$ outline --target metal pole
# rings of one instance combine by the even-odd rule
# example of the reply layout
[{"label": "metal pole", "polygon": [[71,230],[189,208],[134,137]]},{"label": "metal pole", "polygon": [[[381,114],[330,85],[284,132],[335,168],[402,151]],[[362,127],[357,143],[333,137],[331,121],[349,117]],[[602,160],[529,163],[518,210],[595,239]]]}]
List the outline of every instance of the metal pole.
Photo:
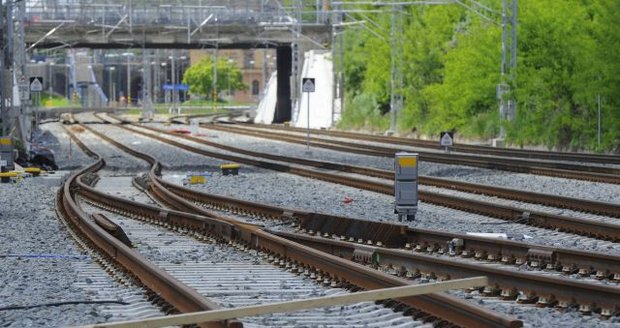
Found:
[{"label": "metal pole", "polygon": [[339,117],[341,117],[345,109],[345,85],[346,87],[345,80],[344,53],[344,40],[345,36],[344,33],[344,29],[342,29],[339,38],[339,62],[340,66],[339,79],[339,94],[340,102]]},{"label": "metal pole", "polygon": [[598,121],[597,128],[597,143],[600,148],[601,142],[601,98],[600,93],[597,97],[598,106],[597,121]]},{"label": "metal pole", "polygon": [[307,103],[307,150],[309,153],[310,149],[310,145],[309,147],[310,139],[310,92],[307,92],[308,96]]},{"label": "metal pole", "polygon": [[66,71],[65,80],[65,90],[64,95],[65,93],[65,98],[70,100],[71,99],[69,95],[68,87],[69,83],[69,79],[70,69],[69,64],[65,64]]},{"label": "metal pole", "polygon": [[50,100],[52,96],[52,65],[54,65],[50,62],[48,65],[49,69],[48,90],[48,96]]},{"label": "metal pole", "polygon": [[112,71],[111,67],[108,67],[109,76],[108,77],[108,107],[111,103],[112,97],[111,87],[112,89]]},{"label": "metal pole", "polygon": [[170,56],[171,62],[171,78],[173,86],[172,91],[171,89],[172,102],[172,106],[173,110],[176,110],[176,77],[175,58],[176,52],[174,49],[171,51],[172,55]]},{"label": "metal pole", "polygon": [[394,52],[396,42],[401,42],[396,40],[396,35],[395,31],[396,27],[396,9],[395,2],[396,1],[392,0],[391,17],[391,50],[390,48],[391,56],[390,79],[390,131],[394,132],[396,128],[396,114],[395,75],[396,57]]},{"label": "metal pole", "polygon": [[127,106],[128,108],[131,104],[131,77],[130,60],[130,56],[128,53],[127,58],[127,102]]},{"label": "metal pole", "polygon": [[218,45],[216,42],[216,46],[214,49],[214,59],[213,63],[214,67],[213,75],[214,74],[213,81],[213,85],[212,104],[212,110],[215,112],[217,109],[217,93],[218,73],[217,63],[218,61]]}]

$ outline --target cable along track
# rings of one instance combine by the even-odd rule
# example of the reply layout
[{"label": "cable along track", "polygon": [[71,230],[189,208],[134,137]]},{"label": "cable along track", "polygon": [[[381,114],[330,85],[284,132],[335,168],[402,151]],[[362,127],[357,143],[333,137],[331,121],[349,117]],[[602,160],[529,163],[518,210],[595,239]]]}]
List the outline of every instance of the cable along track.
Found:
[{"label": "cable along track", "polygon": [[[545,228],[552,229],[605,240],[616,241],[620,240],[620,224],[583,219],[559,215],[477,200],[425,191],[421,190],[418,197],[421,201],[464,211],[481,214],[504,220]],[[281,172],[289,173],[335,183],[372,191],[389,195],[393,195],[393,183],[385,183],[314,170],[295,165],[293,166],[280,163],[258,160],[240,156],[223,154],[198,148],[185,144],[151,133],[147,133],[125,125],[116,125],[121,128],[201,155],[228,160]],[[266,155],[191,137],[172,135],[184,139],[225,150],[252,156],[264,156],[284,162],[298,160],[274,155]],[[614,211],[614,205],[604,206],[606,211]],[[302,164],[311,164],[309,160],[302,160]],[[157,133],[161,133],[158,129],[154,129]]]},{"label": "cable along track", "polygon": [[[569,163],[542,161],[497,157],[485,157],[453,153],[447,154],[439,152],[431,152],[415,150],[419,155],[419,160],[424,161],[455,165],[463,165],[491,169],[572,179],[616,184],[620,184],[620,168],[616,168],[600,166],[589,166]],[[380,157],[393,157],[396,152],[404,150],[401,148],[360,144],[355,142],[321,139],[313,138],[310,142],[310,146]],[[260,131],[237,127],[230,125],[206,124],[204,128],[287,142],[301,144],[306,144],[306,138],[301,136],[294,136],[265,131]]]},{"label": "cable along track", "polygon": [[[483,266],[461,263],[448,264],[452,261],[435,261],[435,257],[413,253],[409,250],[394,250],[331,239],[331,237],[351,239],[356,237],[346,234],[352,231],[372,233],[368,240],[385,239],[388,246],[392,240],[408,240],[406,235],[414,230],[407,231],[404,226],[392,225],[358,220],[344,219],[337,221],[323,217],[317,220],[316,214],[309,214],[311,218],[302,223],[313,227],[325,237],[300,236],[284,233],[279,234],[303,243],[308,243],[308,238],[314,238],[322,242],[311,242],[316,247],[342,257],[370,263],[376,266],[399,267],[391,273],[397,275],[414,277],[420,266],[424,272],[431,272],[436,275],[448,278],[464,274],[463,272],[485,272],[495,284],[488,289],[491,294],[501,290],[506,298],[517,297],[519,290],[527,301],[537,298],[539,305],[557,305],[564,308],[578,303],[584,313],[598,309],[605,317],[617,313],[620,297],[620,287],[611,287],[554,277],[542,277],[536,274],[526,273],[515,273],[509,270],[488,269]],[[513,242],[505,242],[503,247],[511,246],[515,249],[520,248],[521,256],[510,257],[500,254],[502,258],[518,260],[528,256],[531,263],[537,260],[542,265],[548,255],[559,258],[552,249]],[[296,215],[290,211],[272,207],[260,215],[290,218]],[[447,240],[453,241],[455,235],[433,232],[422,238]],[[589,257],[597,259],[601,268],[618,259],[612,259],[599,254]],[[473,237],[467,239],[468,243],[493,244],[493,241]],[[390,259],[396,251],[398,262],[392,260],[388,264],[377,261],[382,257]],[[179,193],[181,199],[192,199],[192,190]],[[317,228],[318,222],[341,231],[330,234],[329,228]],[[256,213],[261,213],[246,202],[242,210]],[[340,247],[348,251],[337,252],[330,246],[340,241]],[[563,259],[568,259],[571,251],[558,250]],[[178,192],[182,187],[171,188],[170,184],[162,181],[159,185],[165,184],[168,189]],[[223,208],[237,202],[225,198]],[[575,252],[577,258],[586,253]],[[462,265],[469,269],[458,269]],[[345,225],[342,220],[350,220]],[[425,232],[417,231],[419,236]],[[395,231],[401,231],[400,236]],[[429,245],[428,250],[434,250]]]},{"label": "cable along track", "polygon": [[[258,227],[219,216],[207,221],[220,223],[212,225],[206,222],[206,217],[132,202],[122,198],[105,194],[85,184],[81,184],[77,190],[79,194],[109,211],[139,218],[148,222],[178,230],[187,230],[191,233],[205,234],[222,239],[230,239],[234,247],[249,248],[268,253],[274,261],[298,270],[321,275],[324,279],[328,278],[345,286],[350,284],[366,289],[371,289],[400,286],[414,283],[409,280],[389,275],[350,261],[295,243],[262,230]],[[461,326],[482,327],[521,327],[522,322],[511,317],[507,317],[455,297],[440,293],[435,293],[422,296],[410,297],[398,300],[399,308],[418,317],[440,322],[447,322]],[[149,155],[139,153],[124,146],[103,135],[91,130],[95,134],[131,153],[151,162],[153,166],[149,172],[150,182],[149,186],[156,198],[166,203],[181,207],[191,208],[195,207],[161,186],[160,174],[161,164]]]}]

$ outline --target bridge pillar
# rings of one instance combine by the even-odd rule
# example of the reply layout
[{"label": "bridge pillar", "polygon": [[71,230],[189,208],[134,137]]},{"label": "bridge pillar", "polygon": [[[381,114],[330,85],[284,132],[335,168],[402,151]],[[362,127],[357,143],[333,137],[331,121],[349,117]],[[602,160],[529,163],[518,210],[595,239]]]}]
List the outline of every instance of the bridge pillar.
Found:
[{"label": "bridge pillar", "polygon": [[282,123],[291,120],[292,111],[291,100],[291,92],[290,77],[292,70],[292,50],[290,45],[285,46],[281,46],[276,49],[277,59],[277,100],[273,123]]}]

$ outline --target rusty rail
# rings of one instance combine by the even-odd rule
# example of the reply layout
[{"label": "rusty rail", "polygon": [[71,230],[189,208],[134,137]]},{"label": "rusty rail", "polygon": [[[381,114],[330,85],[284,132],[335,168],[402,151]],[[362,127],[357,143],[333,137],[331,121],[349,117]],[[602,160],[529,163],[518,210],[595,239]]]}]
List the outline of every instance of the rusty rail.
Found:
[{"label": "rusty rail", "polygon": [[[362,281],[358,281],[359,277],[349,277],[349,270],[356,272],[363,272],[362,266],[340,264],[336,267],[323,257],[310,256],[318,250],[331,253],[337,258],[343,258],[360,261],[381,268],[385,271],[394,270],[393,274],[404,276],[416,276],[420,272],[426,272],[438,275],[448,279],[457,276],[461,277],[482,272],[492,278],[493,284],[485,289],[491,295],[500,292],[507,298],[515,297],[518,291],[522,291],[526,297],[525,301],[536,300],[540,306],[555,305],[566,307],[576,303],[580,305],[583,312],[599,310],[605,315],[611,315],[618,310],[617,298],[620,294],[620,288],[598,285],[560,278],[543,277],[533,274],[526,274],[509,270],[491,269],[471,263],[460,263],[427,255],[413,253],[411,250],[395,250],[334,240],[327,234],[328,238],[298,235],[287,233],[276,233],[281,236],[296,242],[274,241],[273,234],[257,229],[242,235],[242,241],[286,259],[338,277],[348,277],[346,280],[357,285],[373,284],[372,277],[364,277]],[[358,231],[363,230],[367,233],[372,230],[372,237],[387,238],[401,230],[401,235],[408,230],[403,226],[357,221],[342,222],[323,218],[323,225],[342,230],[351,231],[351,225],[358,225]],[[192,193],[186,188],[178,187],[172,191],[186,190],[181,199],[188,198],[186,202],[197,200],[187,196]],[[289,218],[296,215],[292,210],[280,210],[280,215]],[[246,211],[259,212],[246,201],[243,206]],[[288,247],[300,243],[310,246],[314,249]],[[278,212],[277,207],[270,207],[265,214],[272,215]],[[317,217],[310,213],[306,223],[313,221],[316,227]],[[530,245],[530,250],[541,251]],[[228,200],[228,206],[236,201]],[[391,277],[397,281],[403,278]],[[599,301],[599,297],[606,298]],[[167,187],[172,184],[166,183]]]},{"label": "rusty rail", "polygon": [[[74,199],[75,193],[86,194],[101,201],[130,206],[137,204],[123,199],[100,193],[91,188],[85,183],[81,181],[80,177],[87,173],[95,172],[105,166],[104,160],[98,157],[97,161],[83,169],[72,174],[58,192],[57,211],[59,215],[68,219],[72,227],[88,238],[91,244],[133,275],[144,285],[180,312],[187,312],[202,311],[220,308],[217,304],[213,303],[144,258],[98,225],[90,216],[83,212]],[[237,328],[243,326],[237,321],[232,320],[225,322],[204,323],[203,327],[232,327]],[[150,208],[152,215],[161,219],[171,217],[170,212],[159,209]],[[181,218],[186,218],[185,222],[197,222],[197,216],[180,213],[175,213]],[[148,212],[148,208],[140,207],[141,215]],[[195,224],[206,228],[204,220]],[[95,154],[91,150],[89,154]],[[190,221],[187,217],[193,217]]]},{"label": "rusty rail", "polygon": [[[482,214],[504,220],[550,229],[554,229],[600,239],[615,241],[620,240],[620,224],[602,222],[552,214],[538,211],[533,211],[516,207],[503,205],[460,197],[439,194],[423,191],[419,191],[419,197],[421,201],[470,212]],[[145,132],[123,125],[116,125],[121,128],[201,155],[228,160],[272,170],[294,174],[363,189],[390,195],[393,195],[393,184],[384,183],[313,170],[302,167],[252,159],[234,155],[228,155],[197,148],[150,133]],[[222,146],[221,149],[230,150],[231,146]]]},{"label": "rusty rail", "polygon": [[534,268],[563,271],[566,275],[578,272],[583,275],[594,273],[598,279],[608,278],[620,281],[620,257],[607,254],[538,245],[529,243],[485,238],[460,234],[408,227],[401,224],[370,221],[311,212],[258,203],[196,191],[176,184],[164,181],[162,185],[167,189],[187,200],[208,205],[217,209],[236,212],[258,217],[292,221],[297,225],[297,229],[310,234],[338,238],[345,240],[379,243],[389,248],[413,249],[419,252],[434,252],[475,258],[480,260],[497,261],[507,264],[522,264],[527,263]]},{"label": "rusty rail", "polygon": [[[451,147],[454,151],[470,153],[483,154],[498,156],[556,160],[582,162],[609,164],[620,164],[620,155],[583,153],[548,151],[515,149],[513,148],[497,148],[479,145],[456,144]],[[315,135],[323,135],[360,140],[398,145],[435,149],[439,150],[441,148],[437,141],[431,140],[414,139],[410,138],[389,136],[375,135],[360,133],[331,130],[326,130],[312,129],[311,133]],[[277,130],[293,132],[306,133],[306,129],[302,128],[288,127],[280,125],[250,124],[237,123],[237,125],[269,130]]]},{"label": "rusty rail", "polygon": [[[321,271],[341,281],[353,284],[366,289],[372,289],[405,285],[414,283],[406,279],[394,277],[363,266],[298,244],[259,229],[255,226],[249,226],[245,224],[235,224],[237,240],[250,247],[272,253],[287,259],[297,265]],[[400,302],[425,313],[429,316],[457,325],[469,327],[522,327],[522,322],[513,318],[504,316],[457,298],[443,294],[430,294],[428,295],[399,299]],[[141,217],[149,212],[147,205],[128,202],[119,202],[115,199],[105,200],[94,194],[99,192],[91,188],[85,188],[79,192],[91,201],[99,203],[110,210]],[[180,221],[179,215],[147,216],[146,221],[189,229],[194,229],[189,220],[195,220],[200,217],[186,214],[187,221]],[[162,181],[158,176],[159,170],[154,167],[149,173],[152,182],[156,180]],[[150,184],[150,188],[160,189],[161,184]],[[139,158],[153,158],[147,155]],[[154,192],[156,196],[164,193]],[[186,204],[181,206],[186,207],[189,203],[185,200]],[[159,211],[172,212],[172,210],[161,210]],[[123,151],[129,147],[122,146]],[[114,145],[121,145],[117,141]]]},{"label": "rusty rail", "polygon": [[[229,199],[219,205],[233,209],[239,202],[243,211],[262,215],[289,218],[301,216],[302,225],[315,229],[312,234],[317,233],[325,237],[302,236],[288,233],[277,233],[280,235],[325,251],[330,252],[337,256],[365,262],[388,269],[396,269],[395,274],[415,276],[419,271],[423,272],[438,273],[447,278],[483,272],[493,277],[494,285],[486,290],[491,294],[501,291],[504,297],[510,298],[516,296],[516,291],[522,291],[526,297],[524,301],[536,300],[540,306],[553,305],[567,307],[575,303],[580,305],[583,312],[600,309],[602,314],[609,315],[617,312],[620,298],[620,288],[585,283],[568,279],[544,277],[536,275],[497,269],[490,269],[471,263],[454,263],[448,260],[435,261],[437,257],[419,254],[413,254],[411,250],[397,250],[345,242],[331,239],[333,237],[342,239],[353,238],[352,232],[365,234],[365,238],[382,239],[387,240],[386,244],[399,240],[401,244],[413,240],[412,232],[421,233],[401,225],[395,225],[342,218],[337,218],[311,213],[279,208],[274,206],[256,206],[249,202]],[[495,251],[501,246],[510,246],[514,249],[525,253],[531,263],[536,262],[543,266],[547,256],[558,258],[551,248],[506,241],[495,246]],[[612,262],[618,268],[617,258],[606,258],[601,253],[591,256],[584,252],[559,249],[563,260],[570,256],[579,257],[583,254],[590,259],[582,259],[582,264],[594,259],[600,267]],[[199,194],[186,188],[165,183],[166,187],[190,201],[201,200]],[[272,241],[266,241],[262,247],[276,254],[286,253],[290,260],[292,252],[276,245],[272,245]],[[257,229],[253,236],[245,238],[255,246],[261,245],[258,237],[265,232]],[[455,235],[431,232],[432,239],[454,240]],[[494,242],[480,238],[467,238],[468,243],[489,244]],[[497,255],[507,259],[509,253],[475,252],[492,257]],[[463,244],[458,247],[463,248],[462,255],[472,250]],[[427,249],[435,246],[427,244]],[[521,258],[512,254],[511,258]],[[483,257],[476,254],[476,258]]]},{"label": "rusty rail", "polygon": [[438,258],[434,256],[415,253],[411,251],[389,249],[318,237],[281,232],[275,234],[291,240],[332,254],[336,256],[361,262],[394,274],[400,276],[419,276],[423,273],[439,279],[450,279],[484,275],[488,277],[492,285],[483,292],[490,295],[500,295],[506,299],[516,299],[520,291],[522,296],[518,299],[523,302],[535,302],[540,306],[557,306],[564,309],[575,303],[579,304],[582,312],[589,313],[595,310],[600,310],[603,315],[610,316],[620,311],[620,287],[587,283],[571,279],[546,276],[524,272],[509,271],[492,267]]},{"label": "rusty rail", "polygon": [[[485,195],[563,208],[620,218],[620,205],[616,204],[540,193],[523,191],[499,187],[426,176],[419,176],[419,183],[424,185]],[[333,162],[319,161],[310,159],[290,157],[248,150],[220,144],[196,137],[171,133],[165,130],[141,125],[140,127],[155,132],[173,136],[206,145],[246,155],[279,161],[305,165],[323,169],[352,173],[386,179],[393,180],[395,172],[367,167],[362,167]]]},{"label": "rusty rail", "polygon": [[[416,151],[419,155],[420,160],[424,161],[455,165],[462,165],[522,173],[526,173],[573,179],[616,184],[620,184],[620,169],[600,166],[590,166],[558,162],[551,162],[495,157],[484,157],[452,153],[446,154],[435,152]],[[395,153],[402,149],[394,147],[376,146],[344,141],[320,139],[315,138],[309,145],[323,148],[380,157],[393,157]],[[306,138],[278,133],[250,130],[227,125],[207,124],[202,127],[210,129],[294,143],[301,144],[306,144]]]}]

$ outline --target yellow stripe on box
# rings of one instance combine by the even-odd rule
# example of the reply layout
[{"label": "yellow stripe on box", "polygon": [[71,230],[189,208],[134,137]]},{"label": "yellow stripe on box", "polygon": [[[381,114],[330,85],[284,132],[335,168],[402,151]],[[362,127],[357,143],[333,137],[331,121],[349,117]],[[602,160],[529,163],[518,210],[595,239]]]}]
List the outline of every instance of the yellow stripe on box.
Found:
[{"label": "yellow stripe on box", "polygon": [[415,157],[402,157],[400,158],[399,159],[399,166],[404,167],[409,167],[416,166],[417,164],[417,158]]},{"label": "yellow stripe on box", "polygon": [[227,163],[225,164],[221,164],[220,167],[222,169],[236,169],[240,168],[240,164],[232,163]]}]

